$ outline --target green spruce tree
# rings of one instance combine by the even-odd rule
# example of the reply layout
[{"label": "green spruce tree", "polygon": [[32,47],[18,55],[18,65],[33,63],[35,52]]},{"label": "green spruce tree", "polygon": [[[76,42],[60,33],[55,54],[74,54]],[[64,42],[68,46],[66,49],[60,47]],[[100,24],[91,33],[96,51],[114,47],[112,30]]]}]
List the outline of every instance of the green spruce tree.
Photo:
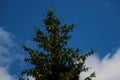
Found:
[{"label": "green spruce tree", "polygon": [[[29,53],[29,57],[27,58],[25,58],[25,62],[29,63],[33,66],[29,69],[25,69],[27,70],[22,71],[22,74],[29,76],[31,76],[35,78],[35,80],[79,80],[80,78],[79,74],[80,75],[83,72],[89,71],[87,70],[90,68],[86,67],[85,62],[87,57],[92,55],[94,52],[92,49],[91,51],[86,53],[87,54],[81,55],[79,53],[79,49],[75,49],[67,47],[68,40],[72,37],[69,34],[69,32],[73,31],[74,27],[74,25],[73,24],[69,25],[65,24],[66,25],[61,25],[61,23],[59,19],[55,16],[55,11],[54,9],[50,9],[47,13],[46,17],[44,18],[43,19],[43,20],[45,27],[46,32],[45,30],[44,32],[39,29],[36,29],[35,34],[33,38],[33,41],[36,42],[39,48],[39,50],[34,50],[25,45],[22,46],[24,50],[28,52]],[[84,79],[87,80],[91,80],[95,75],[95,73],[92,73],[91,75]],[[20,78],[19,80],[25,80],[21,78]]]}]

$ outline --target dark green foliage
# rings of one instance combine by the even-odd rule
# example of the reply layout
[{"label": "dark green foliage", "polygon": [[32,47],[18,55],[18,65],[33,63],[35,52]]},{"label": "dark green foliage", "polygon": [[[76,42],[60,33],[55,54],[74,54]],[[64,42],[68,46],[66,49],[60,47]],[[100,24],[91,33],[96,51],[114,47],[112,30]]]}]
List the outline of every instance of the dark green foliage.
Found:
[{"label": "dark green foliage", "polygon": [[[70,25],[64,24],[66,25],[59,25],[61,24],[60,20],[56,17],[54,13],[55,13],[53,9],[50,9],[47,14],[45,18],[43,19],[45,26],[46,32],[41,31],[40,29],[36,29],[36,32],[34,38],[33,36],[33,41],[36,42],[40,50],[34,50],[24,45],[23,44],[23,49],[29,53],[29,57],[27,58],[25,58],[25,62],[29,63],[34,66],[30,69],[27,69],[23,71],[22,70],[22,74],[24,74],[28,76],[32,76],[36,79],[34,80],[78,80],[80,79],[79,76],[82,72],[84,72],[88,71],[89,68],[85,66],[85,62],[87,57],[93,55],[94,51],[92,50],[89,52],[83,55],[80,55],[79,53],[79,49],[67,48],[67,42],[71,37],[69,34],[69,32],[73,31],[74,27],[74,24]],[[84,80],[91,80],[91,78],[95,76],[95,72],[88,77]],[[42,48],[43,50],[40,49]],[[22,80],[24,79],[19,79]]]}]

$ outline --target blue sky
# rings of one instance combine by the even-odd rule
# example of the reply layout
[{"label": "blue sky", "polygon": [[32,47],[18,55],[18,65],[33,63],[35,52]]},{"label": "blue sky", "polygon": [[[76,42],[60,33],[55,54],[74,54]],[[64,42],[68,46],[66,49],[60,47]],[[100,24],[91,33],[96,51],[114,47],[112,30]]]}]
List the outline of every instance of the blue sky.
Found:
[{"label": "blue sky", "polygon": [[[117,56],[117,58],[113,56],[117,55],[120,56],[120,36],[119,38],[120,32],[120,1],[118,0],[65,0],[35,0],[0,0],[0,59],[1,57],[0,66],[0,71],[1,69],[0,75],[4,72],[5,74],[9,76],[9,78],[5,80],[12,80],[13,76],[15,72],[20,71],[18,68],[25,68],[22,66],[22,62],[21,62],[24,57],[22,52],[20,48],[20,46],[18,46],[18,42],[21,42],[27,44],[32,44],[30,38],[31,40],[31,37],[34,32],[34,25],[39,26],[37,27],[43,26],[42,18],[46,15],[45,14],[51,5],[53,5],[56,9],[56,14],[60,19],[62,23],[71,24],[75,24],[76,26],[75,30],[70,34],[74,37],[69,41],[69,46],[75,48],[80,48],[84,53],[84,51],[88,51],[91,49],[96,49],[96,54],[91,58],[90,59],[91,62],[95,60],[92,59],[95,59],[99,61],[94,63],[97,64],[101,66],[102,65],[103,66],[105,62],[109,61],[108,62],[108,64],[111,65],[110,63],[114,63],[114,61],[118,61]],[[99,77],[98,76],[97,80],[108,80],[107,78],[99,79]],[[116,66],[120,65],[119,63],[115,63]],[[15,63],[19,60],[20,64]],[[98,68],[95,70],[99,72],[97,69],[100,69],[96,66],[94,66]],[[104,67],[101,69],[103,70],[106,68]],[[120,78],[120,77],[117,77],[116,80]],[[115,78],[111,79],[115,80]],[[111,55],[108,54],[110,53]],[[4,65],[2,64],[5,63]],[[115,72],[118,73],[120,72]]]}]

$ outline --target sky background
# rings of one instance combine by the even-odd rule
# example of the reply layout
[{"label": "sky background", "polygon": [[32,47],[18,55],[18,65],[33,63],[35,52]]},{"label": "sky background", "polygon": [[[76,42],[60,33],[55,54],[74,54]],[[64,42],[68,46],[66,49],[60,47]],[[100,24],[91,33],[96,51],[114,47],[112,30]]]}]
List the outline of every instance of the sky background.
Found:
[{"label": "sky background", "polygon": [[[25,66],[22,62],[26,53],[23,53],[23,52],[20,48],[19,42],[22,43],[29,45],[34,45],[31,41],[32,34],[34,34],[34,27],[35,25],[39,28],[43,26],[42,18],[46,15],[45,14],[50,7],[50,6],[54,6],[56,9],[56,16],[58,16],[63,24],[65,23],[68,24],[72,24],[72,23],[76,25],[76,26],[75,30],[70,34],[74,37],[69,41],[69,45],[68,46],[75,48],[79,48],[84,52],[88,51],[92,49],[95,49],[96,51],[95,55],[89,58],[86,64],[93,67],[92,71],[96,71],[97,75],[96,79],[94,80],[120,80],[120,71],[118,71],[118,70],[120,66],[120,17],[120,0],[0,0],[0,80],[12,80],[16,79],[16,73],[20,73],[18,72],[28,66]],[[81,76],[83,78],[85,74]],[[103,78],[99,77],[103,75]],[[3,77],[6,76],[8,77]]]}]

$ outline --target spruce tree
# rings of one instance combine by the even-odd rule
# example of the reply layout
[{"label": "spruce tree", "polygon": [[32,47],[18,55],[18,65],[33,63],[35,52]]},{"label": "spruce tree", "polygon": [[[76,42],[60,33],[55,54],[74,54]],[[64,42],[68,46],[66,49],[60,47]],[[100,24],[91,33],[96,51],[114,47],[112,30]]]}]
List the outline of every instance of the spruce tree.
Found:
[{"label": "spruce tree", "polygon": [[[71,39],[71,37],[69,34],[69,32],[74,31],[72,30],[76,27],[73,24],[69,25],[65,24],[63,25],[62,26],[60,21],[55,15],[55,10],[53,9],[49,9],[47,13],[46,17],[43,18],[43,20],[45,27],[44,27],[46,31],[42,31],[41,29],[36,29],[35,34],[33,38],[33,41],[37,43],[37,48],[38,46],[39,50],[35,49],[37,50],[32,49],[29,47],[25,45],[22,45],[23,49],[28,52],[29,56],[30,57],[25,58],[25,62],[33,66],[29,69],[26,69],[23,71],[22,72],[23,75],[31,76],[35,78],[35,80],[79,80],[80,78],[79,74],[80,75],[83,72],[89,71],[87,70],[90,68],[85,65],[85,60],[86,62],[87,57],[93,55],[94,51],[92,49],[91,51],[86,53],[87,54],[80,55],[79,50],[80,49],[77,49],[69,48],[67,45],[69,39]],[[92,73],[91,75],[84,79],[85,80],[91,80],[95,75],[95,73]],[[23,80],[25,79],[19,78],[19,80]],[[76,42],[75,44],[77,44]]]}]

